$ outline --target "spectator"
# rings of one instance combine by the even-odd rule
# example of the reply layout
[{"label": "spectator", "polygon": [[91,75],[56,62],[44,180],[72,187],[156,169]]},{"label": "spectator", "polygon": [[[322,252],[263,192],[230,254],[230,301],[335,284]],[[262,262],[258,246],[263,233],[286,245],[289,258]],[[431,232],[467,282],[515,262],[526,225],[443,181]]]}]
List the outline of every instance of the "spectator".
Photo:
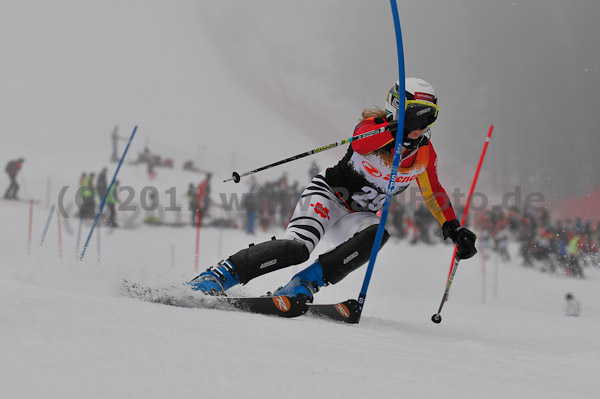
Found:
[{"label": "spectator", "polygon": [[24,162],[24,158],[20,158],[16,160],[12,160],[7,163],[5,171],[8,175],[10,180],[10,184],[8,188],[5,193],[4,198],[9,199],[18,200],[17,194],[19,189],[19,185],[16,181],[16,177],[18,173],[21,169]]},{"label": "spectator", "polygon": [[244,207],[246,214],[246,233],[251,235],[255,234],[255,230],[256,214],[258,208],[257,199],[256,186],[254,182],[250,188],[250,192],[246,193],[243,197],[242,202],[242,206]]},{"label": "spectator", "polygon": [[106,176],[107,172],[107,168],[103,168],[99,175],[98,176],[96,184],[96,190],[99,200],[100,204],[102,201],[106,193],[107,187],[107,178]]},{"label": "spectator", "polygon": [[581,307],[580,303],[575,299],[573,294],[570,292],[566,294],[565,299],[565,304],[564,311],[566,316],[573,317],[579,317],[580,313]]},{"label": "spectator", "polygon": [[187,193],[187,197],[189,206],[188,210],[189,209],[191,213],[191,225],[195,227],[197,223],[198,201],[198,189],[192,185],[194,183],[190,183],[188,187]]},{"label": "spectator", "polygon": [[118,227],[117,223],[116,218],[117,205],[119,201],[118,196],[118,190],[119,182],[120,181],[116,180],[110,189],[108,193],[106,203],[109,211],[108,220],[108,226],[113,227]]},{"label": "spectator", "polygon": [[208,216],[209,216],[209,212],[211,207],[211,201],[210,197],[211,191],[211,183],[212,173],[207,173],[205,180],[201,184],[201,186],[204,186],[202,197],[200,200],[200,208],[202,217],[205,221]]}]

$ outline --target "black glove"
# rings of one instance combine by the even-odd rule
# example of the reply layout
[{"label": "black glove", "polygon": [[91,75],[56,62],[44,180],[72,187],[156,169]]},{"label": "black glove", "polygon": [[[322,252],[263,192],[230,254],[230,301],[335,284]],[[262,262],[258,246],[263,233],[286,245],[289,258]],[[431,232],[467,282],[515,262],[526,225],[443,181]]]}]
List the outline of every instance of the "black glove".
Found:
[{"label": "black glove", "polygon": [[467,259],[472,257],[477,253],[477,249],[475,248],[476,236],[473,232],[466,228],[461,226],[457,219],[445,222],[442,229],[444,239],[450,238],[457,246],[457,256],[462,259]]}]

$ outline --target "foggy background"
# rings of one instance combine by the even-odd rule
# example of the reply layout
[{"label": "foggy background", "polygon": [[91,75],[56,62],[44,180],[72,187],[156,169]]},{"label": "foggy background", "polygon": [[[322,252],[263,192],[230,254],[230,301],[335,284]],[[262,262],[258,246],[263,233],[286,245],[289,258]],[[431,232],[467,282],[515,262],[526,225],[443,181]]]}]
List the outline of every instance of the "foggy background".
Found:
[{"label": "foggy background", "polygon": [[[229,177],[233,168],[244,171],[350,136],[364,106],[384,105],[386,94],[398,73],[393,23],[388,1],[287,1],[264,0],[223,2],[215,0],[195,1],[0,1],[0,47],[3,53],[0,68],[0,155],[2,162],[20,156],[27,158],[22,175],[51,174],[53,167],[69,167],[77,177],[89,152],[110,152],[110,134],[115,124],[126,137],[136,123],[140,126],[133,151],[141,151],[144,145],[175,158],[193,157],[216,170],[216,179]],[[441,179],[450,192],[456,186],[467,192],[490,124],[496,125],[478,188],[495,198],[521,185],[524,192],[542,191],[548,201],[584,195],[600,187],[596,150],[600,148],[599,113],[600,54],[598,50],[600,2],[592,0],[562,1],[430,1],[398,1],[404,41],[407,76],[422,77],[434,85],[439,96],[440,116],[431,137],[440,158]],[[343,148],[313,157],[321,167],[331,166],[345,152]],[[304,179],[310,160],[293,166]],[[40,160],[34,147],[46,149],[48,157]],[[27,159],[28,153],[35,153],[38,159]]]}]

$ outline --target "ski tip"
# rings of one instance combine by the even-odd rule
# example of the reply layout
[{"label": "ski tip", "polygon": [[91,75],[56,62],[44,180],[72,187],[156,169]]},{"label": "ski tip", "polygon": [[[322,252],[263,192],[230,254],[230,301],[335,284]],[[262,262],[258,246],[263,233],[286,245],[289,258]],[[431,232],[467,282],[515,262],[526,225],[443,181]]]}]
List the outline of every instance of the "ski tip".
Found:
[{"label": "ski tip", "polygon": [[345,319],[343,321],[350,324],[356,324],[359,322],[361,313],[359,303],[356,299],[350,299],[349,300],[333,305],[340,315]]},{"label": "ski tip", "polygon": [[349,324],[357,324],[360,319],[360,309],[358,301],[353,299],[350,299],[343,302],[332,304],[313,304],[309,305],[309,311],[314,316],[342,322]]}]

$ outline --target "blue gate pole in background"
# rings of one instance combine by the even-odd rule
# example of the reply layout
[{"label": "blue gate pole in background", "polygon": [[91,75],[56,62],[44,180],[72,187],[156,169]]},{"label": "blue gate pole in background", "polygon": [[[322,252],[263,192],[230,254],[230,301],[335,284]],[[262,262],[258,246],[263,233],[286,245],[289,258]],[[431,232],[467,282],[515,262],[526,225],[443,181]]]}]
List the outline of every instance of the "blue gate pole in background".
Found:
[{"label": "blue gate pole in background", "polygon": [[53,213],[54,213],[55,206],[54,203],[51,207],[44,230],[43,231],[42,238],[41,236],[40,246],[42,246],[45,240],[46,235],[52,218]]},{"label": "blue gate pole in background", "polygon": [[83,260],[85,254],[91,238],[95,227],[104,208],[106,201],[108,195],[115,181],[121,166],[127,153],[131,143],[137,130],[137,124],[134,128],[127,145],[117,167],[110,184],[107,189],[105,193],[99,209],[85,243],[81,254],[79,258],[80,261]]}]

